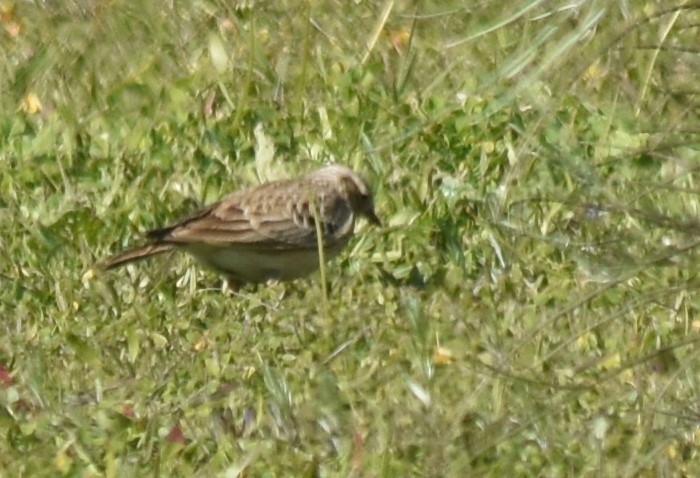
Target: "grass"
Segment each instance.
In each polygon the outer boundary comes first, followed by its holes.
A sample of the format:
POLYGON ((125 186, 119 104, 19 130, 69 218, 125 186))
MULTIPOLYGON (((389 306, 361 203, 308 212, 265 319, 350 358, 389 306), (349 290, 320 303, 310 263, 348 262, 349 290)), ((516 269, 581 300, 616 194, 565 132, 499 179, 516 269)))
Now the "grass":
POLYGON ((696 42, 700 7, 691 1, 663 7, 647 2, 584 2, 560 6, 532 0, 509 4, 448 2, 338 2, 54 3, 3 2, 0 90, 0 244, 0 469, 9 476, 688 476, 698 475, 698 278, 699 140, 696 42), (373 182, 382 228, 360 225, 357 239, 326 268, 327 296, 319 277, 221 295, 218 278, 183 256, 165 257, 112 273, 91 276, 94 264, 151 229, 241 186, 293 175, 327 162, 347 163, 373 182))

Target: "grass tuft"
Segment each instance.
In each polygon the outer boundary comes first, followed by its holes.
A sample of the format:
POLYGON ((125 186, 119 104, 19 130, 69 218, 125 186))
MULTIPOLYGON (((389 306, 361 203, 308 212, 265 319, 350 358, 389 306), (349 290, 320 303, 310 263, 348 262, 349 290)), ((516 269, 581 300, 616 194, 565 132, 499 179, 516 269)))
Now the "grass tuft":
POLYGON ((206 476, 698 476, 697 429, 699 195, 697 3, 659 7, 649 2, 549 2, 527 0, 515 2, 309 2, 0 2, 0 168, 0 430, 0 468, 9 476, 103 475, 206 476), (221 295, 218 278, 180 255, 166 256, 108 274, 86 274, 107 255, 135 241, 140 234, 223 194, 264 179, 292 176, 328 161, 346 164, 371 177, 384 228, 362 228, 341 256, 311 278, 221 295))

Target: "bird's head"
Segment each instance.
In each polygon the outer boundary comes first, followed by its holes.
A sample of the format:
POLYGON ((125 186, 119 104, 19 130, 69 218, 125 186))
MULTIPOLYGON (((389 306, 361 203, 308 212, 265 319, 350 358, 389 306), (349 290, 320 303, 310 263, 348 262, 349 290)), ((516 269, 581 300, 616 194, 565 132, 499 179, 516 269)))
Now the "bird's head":
POLYGON ((353 170, 347 167, 339 165, 331 165, 319 169, 316 173, 323 176, 332 177, 339 184, 344 195, 347 199, 354 214, 366 217, 371 224, 380 225, 381 223, 375 212, 373 196, 372 190, 363 178, 353 170))

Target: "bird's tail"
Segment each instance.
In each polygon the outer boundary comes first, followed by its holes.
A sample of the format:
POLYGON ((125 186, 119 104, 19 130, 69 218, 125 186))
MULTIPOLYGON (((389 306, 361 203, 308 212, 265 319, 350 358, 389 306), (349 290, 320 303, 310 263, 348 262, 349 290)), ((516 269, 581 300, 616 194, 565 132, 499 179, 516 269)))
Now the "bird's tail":
POLYGON ((134 262, 139 261, 171 250, 175 247, 170 244, 153 244, 127 250, 111 257, 102 263, 101 267, 106 270, 112 269, 134 262))

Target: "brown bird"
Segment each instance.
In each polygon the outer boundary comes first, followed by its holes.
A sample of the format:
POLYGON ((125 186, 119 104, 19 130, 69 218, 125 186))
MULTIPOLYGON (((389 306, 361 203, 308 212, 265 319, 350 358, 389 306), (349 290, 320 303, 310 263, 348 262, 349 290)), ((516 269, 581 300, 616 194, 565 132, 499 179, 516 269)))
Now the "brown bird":
POLYGON ((169 226, 146 233, 149 244, 125 251, 109 258, 101 265, 108 270, 175 249, 187 252, 204 264, 225 276, 229 285, 234 287, 247 283, 258 283, 270 280, 286 281, 304 276, 319 268, 319 255, 316 217, 320 220, 321 240, 326 261, 337 256, 352 236, 357 217, 364 216, 373 224, 379 224, 374 208, 372 191, 361 177, 351 169, 338 165, 329 165, 298 178, 274 181, 233 193, 169 226))

